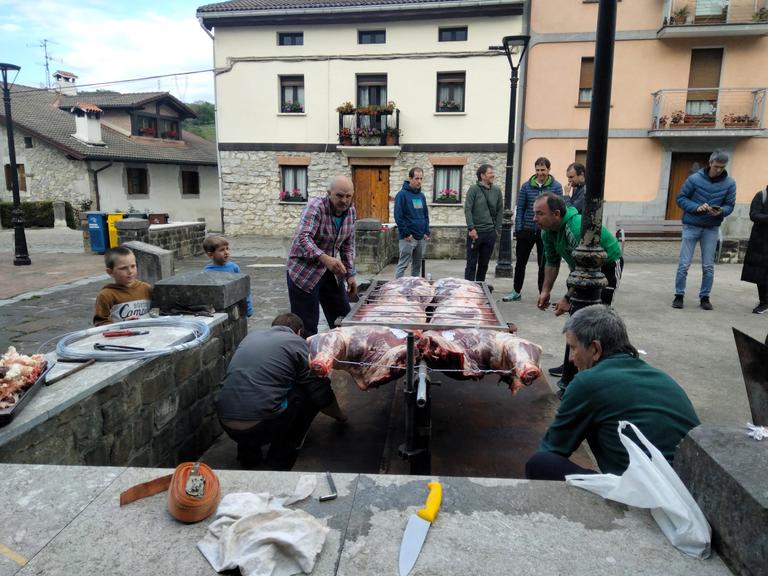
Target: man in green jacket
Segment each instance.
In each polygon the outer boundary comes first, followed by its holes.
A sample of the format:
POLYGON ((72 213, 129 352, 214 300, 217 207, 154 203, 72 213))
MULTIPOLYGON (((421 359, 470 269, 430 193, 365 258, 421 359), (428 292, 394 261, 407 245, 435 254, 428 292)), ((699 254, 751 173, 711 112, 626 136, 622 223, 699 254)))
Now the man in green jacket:
POLYGON ((565 393, 554 419, 541 442, 538 451, 526 464, 526 477, 530 479, 564 480, 565 475, 596 472, 577 465, 568 458, 586 439, 602 473, 623 474, 629 463, 628 454, 621 443, 617 430, 619 421, 629 421, 636 425, 651 443, 659 449, 671 464, 677 446, 683 437, 700 423, 693 406, 685 392, 669 375, 639 359, 637 349, 630 343, 624 323, 612 308, 599 304, 586 307, 573 314, 566 323, 563 331, 570 346, 571 356, 579 371, 565 393))
MULTIPOLYGON (((543 286, 536 305, 542 310, 549 308, 551 291, 558 275, 561 259, 565 260, 571 271, 575 268, 573 253, 580 243, 582 217, 574 207, 566 207, 563 197, 551 192, 545 192, 538 197, 534 204, 534 221, 542 230, 542 240, 544 248, 545 266, 543 286)), ((607 255, 607 260, 601 269, 609 284, 601 291, 601 302, 606 305, 611 305, 615 289, 620 279, 623 266, 623 260, 620 247, 614 235, 602 226, 600 242, 607 255)), ((564 364, 561 380, 558 384, 560 390, 557 396, 562 396, 563 391, 576 373, 575 367, 569 360, 569 350, 566 345, 564 364)), ((559 316, 570 311, 570 294, 565 294, 555 305, 555 315, 559 316)))
POLYGON ((501 233, 503 213, 503 201, 500 188, 492 184, 496 174, 490 164, 481 164, 476 173, 478 181, 468 189, 464 205, 465 215, 468 231, 466 244, 467 252, 465 275, 465 280, 478 281, 484 281, 491 256, 493 252, 497 238, 501 233))

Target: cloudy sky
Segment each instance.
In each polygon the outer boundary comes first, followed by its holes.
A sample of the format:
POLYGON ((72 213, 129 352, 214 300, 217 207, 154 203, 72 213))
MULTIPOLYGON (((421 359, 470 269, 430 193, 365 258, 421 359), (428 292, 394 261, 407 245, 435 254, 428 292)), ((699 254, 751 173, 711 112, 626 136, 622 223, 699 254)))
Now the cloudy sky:
POLYGON ((168 91, 185 102, 201 100, 213 101, 213 73, 185 74, 182 73, 212 68, 212 41, 199 26, 195 14, 197 7, 213 2, 190 0, 0 0, 0 61, 22 66, 16 83, 37 87, 45 86, 44 50, 40 45, 47 38, 51 74, 60 68, 78 75, 78 84, 111 83, 100 87, 125 92, 168 91), (168 78, 111 84, 115 81, 170 74, 168 78))

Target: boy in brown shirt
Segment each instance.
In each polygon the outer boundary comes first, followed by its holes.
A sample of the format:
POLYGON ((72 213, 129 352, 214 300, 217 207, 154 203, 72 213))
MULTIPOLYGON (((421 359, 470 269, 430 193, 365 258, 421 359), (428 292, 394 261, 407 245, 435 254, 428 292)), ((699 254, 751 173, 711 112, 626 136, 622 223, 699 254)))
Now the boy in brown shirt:
POLYGON ((137 319, 144 316, 148 316, 151 306, 152 287, 148 284, 137 279, 137 268, 135 255, 128 247, 118 247, 108 251, 105 255, 106 272, 111 276, 114 282, 103 287, 97 296, 93 321, 96 326, 117 322, 137 319))

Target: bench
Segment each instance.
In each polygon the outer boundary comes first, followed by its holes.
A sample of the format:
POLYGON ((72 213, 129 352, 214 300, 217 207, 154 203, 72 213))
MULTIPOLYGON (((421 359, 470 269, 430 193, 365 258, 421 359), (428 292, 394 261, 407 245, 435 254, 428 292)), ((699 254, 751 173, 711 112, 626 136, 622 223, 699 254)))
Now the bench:
POLYGON ((678 220, 632 219, 634 220, 620 220, 616 222, 617 230, 617 237, 621 239, 662 240, 678 239, 682 237, 682 222, 678 220))

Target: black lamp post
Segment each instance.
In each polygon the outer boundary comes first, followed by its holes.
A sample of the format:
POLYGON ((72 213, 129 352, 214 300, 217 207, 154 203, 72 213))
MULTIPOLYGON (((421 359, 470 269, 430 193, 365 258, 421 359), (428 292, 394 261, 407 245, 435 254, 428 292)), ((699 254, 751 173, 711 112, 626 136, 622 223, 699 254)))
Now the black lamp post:
POLYGON ((10 163, 10 172, 13 198, 12 221, 14 229, 15 251, 14 265, 30 265, 31 261, 28 252, 25 235, 23 214, 20 204, 19 185, 14 141, 13 124, 11 113, 11 106, 10 89, 8 83, 8 71, 18 72, 20 67, 12 64, 0 63, 0 72, 2 76, 2 85, 5 120, 8 143, 8 151, 10 163))
POLYGON ((528 35, 507 36, 502 39, 503 46, 490 46, 488 50, 503 50, 507 57, 511 68, 510 85, 510 100, 506 160, 503 221, 495 276, 508 278, 512 276, 512 166, 514 150, 518 71, 530 38, 529 34, 528 35))

